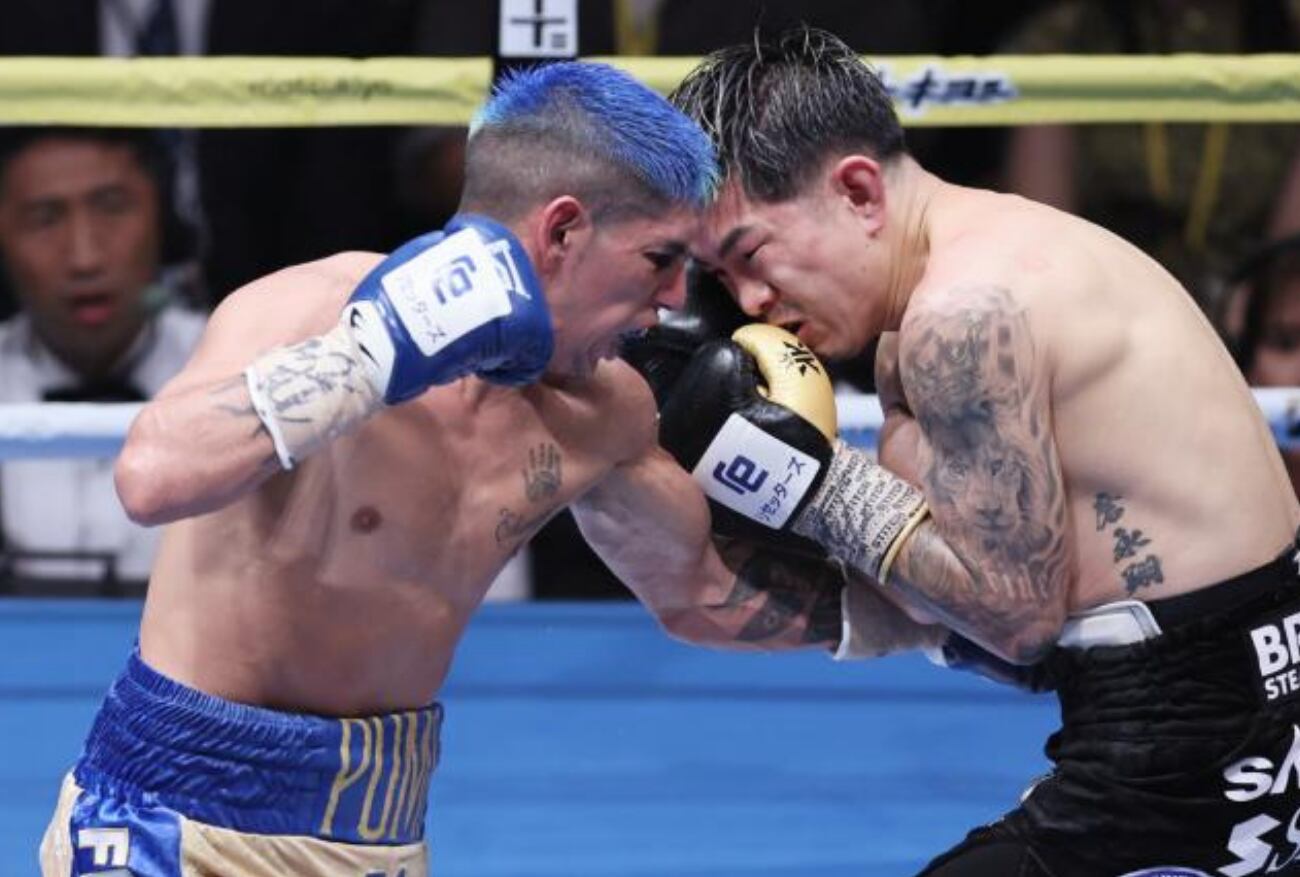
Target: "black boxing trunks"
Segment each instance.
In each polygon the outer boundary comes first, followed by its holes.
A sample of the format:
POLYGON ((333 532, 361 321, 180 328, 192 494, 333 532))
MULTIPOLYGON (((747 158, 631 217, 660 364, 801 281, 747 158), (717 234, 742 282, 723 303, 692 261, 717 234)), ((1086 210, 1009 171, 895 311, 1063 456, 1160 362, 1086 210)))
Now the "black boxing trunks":
POLYGON ((1110 604, 1067 624, 1059 645, 1050 652, 1043 666, 1060 699, 1063 726, 1045 744, 1054 769, 1026 792, 1019 807, 993 823, 975 830, 957 847, 933 861, 922 873, 928 877, 1248 877, 1252 875, 1300 875, 1300 579, 1295 546, 1271 563, 1216 586, 1148 604, 1110 604))

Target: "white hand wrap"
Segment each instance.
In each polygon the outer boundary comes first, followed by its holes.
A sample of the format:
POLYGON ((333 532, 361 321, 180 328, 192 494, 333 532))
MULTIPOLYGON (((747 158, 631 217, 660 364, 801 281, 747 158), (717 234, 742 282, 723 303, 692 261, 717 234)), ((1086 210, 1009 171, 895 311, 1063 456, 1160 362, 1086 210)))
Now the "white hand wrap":
POLYGON ((921 491, 876 463, 865 453, 837 441, 829 470, 813 498, 801 511, 793 526, 793 531, 821 544, 832 557, 853 566, 877 581, 882 581, 903 542, 929 513, 921 491))
POLYGON ((382 393, 368 359, 358 351, 353 332, 341 324, 331 331, 292 346, 275 348, 263 355, 245 370, 245 377, 252 406, 267 429, 282 467, 286 470, 336 438, 350 431, 383 406, 382 393))
POLYGON ((838 648, 832 654, 833 659, 839 661, 879 657, 880 651, 865 635, 864 631, 868 626, 875 607, 865 598, 866 594, 865 589, 860 586, 847 585, 841 589, 842 635, 838 648))
POLYGON ((919 648, 928 655, 940 648, 949 636, 949 631, 940 625, 916 622, 880 594, 875 587, 859 578, 855 581, 851 580, 841 591, 842 636, 837 647, 832 653, 832 658, 838 661, 874 658, 919 648))

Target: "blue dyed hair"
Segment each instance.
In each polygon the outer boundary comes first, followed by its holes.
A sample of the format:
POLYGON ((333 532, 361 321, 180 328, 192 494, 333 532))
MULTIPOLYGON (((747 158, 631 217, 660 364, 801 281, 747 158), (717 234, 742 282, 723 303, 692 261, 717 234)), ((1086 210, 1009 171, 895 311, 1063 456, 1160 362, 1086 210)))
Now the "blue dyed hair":
POLYGON ((713 194, 718 176, 713 144, 699 126, 654 91, 615 67, 587 62, 560 62, 514 71, 503 78, 471 124, 467 161, 465 201, 503 205, 504 201, 537 200, 567 191, 594 197, 618 197, 619 181, 631 182, 641 196, 672 205, 703 206, 713 194))

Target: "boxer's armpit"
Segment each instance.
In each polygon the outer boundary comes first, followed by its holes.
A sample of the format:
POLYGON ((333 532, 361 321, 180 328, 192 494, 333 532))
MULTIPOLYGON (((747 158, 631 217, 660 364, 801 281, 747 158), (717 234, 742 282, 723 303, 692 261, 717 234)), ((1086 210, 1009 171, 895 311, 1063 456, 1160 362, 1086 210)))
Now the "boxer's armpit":
POLYGON ((1054 633, 1062 620, 1071 567, 1066 522, 1066 494, 1053 434, 1048 375, 1035 346, 1026 312, 1005 287, 963 287, 933 295, 923 308, 909 315, 900 357, 902 375, 925 443, 920 470, 933 521, 919 528, 902 548, 890 583, 916 593, 945 619, 1013 660, 1030 658, 1054 633))
POLYGON ((713 608, 735 616, 731 619, 736 641, 762 645, 834 645, 840 640, 842 628, 840 593, 844 580, 838 568, 827 562, 810 556, 760 548, 746 543, 734 542, 720 548, 725 564, 736 572, 735 584, 722 605, 713 608))

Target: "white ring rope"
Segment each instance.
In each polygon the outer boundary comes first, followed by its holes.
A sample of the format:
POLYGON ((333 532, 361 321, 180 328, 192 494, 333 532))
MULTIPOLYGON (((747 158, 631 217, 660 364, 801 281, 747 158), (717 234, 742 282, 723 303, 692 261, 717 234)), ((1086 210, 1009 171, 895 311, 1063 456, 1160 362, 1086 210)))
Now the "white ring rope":
POLYGON ((23 458, 107 458, 115 456, 122 446, 128 428, 143 404, 64 403, 0 404, 0 460, 23 458))
MULTIPOLYGON (((143 406, 136 404, 55 403, 0 404, 0 461, 27 458, 108 458, 118 454, 130 423, 143 406)), ((1287 449, 1300 449, 1300 387, 1287 388, 1255 388, 1253 392, 1280 446, 1287 449)), ((837 396, 840 431, 847 442, 866 447, 874 447, 883 418, 877 397, 873 395, 840 392, 837 396)), ((1205 416, 1216 416, 1208 409, 1205 416)))

